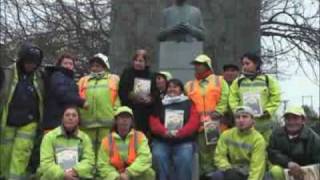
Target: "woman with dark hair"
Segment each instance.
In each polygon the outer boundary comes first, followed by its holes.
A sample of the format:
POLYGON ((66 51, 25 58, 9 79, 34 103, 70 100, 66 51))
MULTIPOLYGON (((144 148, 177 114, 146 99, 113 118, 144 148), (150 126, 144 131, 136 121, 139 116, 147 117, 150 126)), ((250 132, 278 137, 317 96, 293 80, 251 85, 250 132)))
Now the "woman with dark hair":
POLYGON ((129 106, 133 111, 135 118, 135 124, 137 129, 143 132, 148 136, 148 118, 151 112, 151 110, 153 99, 151 95, 151 89, 153 89, 153 85, 152 81, 153 75, 149 68, 149 58, 146 50, 141 49, 137 50, 132 60, 132 65, 124 70, 122 74, 120 79, 119 90, 119 94, 122 105, 129 106))
POLYGON ((166 93, 167 85, 168 81, 173 78, 172 77, 171 73, 166 71, 162 71, 155 73, 153 80, 153 82, 155 85, 153 92, 152 92, 154 100, 157 101, 162 100, 166 93))
POLYGON ((241 76, 234 80, 230 88, 229 101, 230 108, 234 111, 239 106, 248 106, 254 110, 256 122, 255 127, 264 137, 267 143, 272 132, 272 128, 273 124, 272 117, 277 110, 280 104, 280 95, 281 91, 277 80, 273 77, 269 75, 263 73, 261 68, 262 64, 262 60, 258 55, 251 53, 246 53, 241 57, 242 72, 241 76))
POLYGON ((132 110, 126 106, 122 106, 117 109, 115 113, 115 121, 112 130, 102 141, 98 156, 98 166, 99 174, 101 179, 110 180, 155 180, 154 173, 151 167, 151 153, 148 144, 148 140, 142 132, 135 130, 133 124, 134 116, 132 110))
POLYGON ((63 179, 67 180, 92 179, 92 171, 94 163, 94 154, 92 148, 92 144, 90 139, 87 134, 79 130, 80 116, 79 112, 76 106, 67 106, 63 112, 62 122, 60 126, 49 132, 45 135, 42 141, 40 153, 40 166, 38 171, 41 180, 48 180, 46 179, 55 180, 59 180, 63 179))
POLYGON ((78 93, 78 87, 74 79, 74 67, 76 58, 70 54, 64 52, 58 59, 55 67, 48 67, 46 70, 47 75, 46 90, 45 104, 44 113, 44 118, 43 122, 42 127, 45 131, 50 130, 55 128, 61 124, 60 120, 61 120, 64 108, 69 105, 75 105, 79 107, 86 107, 85 100, 80 97, 78 93))
POLYGON ((149 123, 153 139, 152 146, 153 162, 156 169, 158 180, 165 180, 169 179, 170 167, 171 160, 173 160, 174 172, 175 179, 180 180, 191 180, 192 176, 192 161, 194 150, 194 145, 196 132, 200 125, 198 113, 192 103, 184 93, 184 88, 182 82, 176 79, 171 79, 168 83, 167 93, 162 100, 161 104, 157 105, 153 114, 150 116, 149 123))

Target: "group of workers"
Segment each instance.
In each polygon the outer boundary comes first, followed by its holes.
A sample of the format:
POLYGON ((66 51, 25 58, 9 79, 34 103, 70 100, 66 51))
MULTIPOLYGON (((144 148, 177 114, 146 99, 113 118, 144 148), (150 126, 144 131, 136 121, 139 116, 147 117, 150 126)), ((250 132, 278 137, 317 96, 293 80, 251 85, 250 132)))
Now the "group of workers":
POLYGON ((260 180, 264 179, 285 180, 287 170, 289 175, 299 180, 304 178, 303 167, 309 165, 316 165, 320 163, 320 136, 304 123, 308 120, 302 107, 296 106, 288 107, 283 116, 284 126, 276 126, 275 113, 280 105, 281 93, 278 81, 273 77, 262 72, 262 60, 257 54, 247 53, 240 58, 241 70, 237 65, 229 64, 224 66, 223 76, 216 75, 213 71, 211 58, 204 54, 199 55, 191 62, 195 70, 195 79, 184 84, 167 72, 152 72, 150 68, 150 59, 146 50, 137 50, 132 59, 131 65, 119 76, 111 73, 108 57, 101 53, 95 54, 89 61, 89 73, 76 82, 74 78, 76 59, 72 54, 64 53, 58 58, 55 65, 42 69, 43 50, 32 44, 25 44, 20 48, 16 63, 1 69, 0 96, 0 158, 0 179, 19 180, 30 179, 30 163, 33 157, 39 156, 39 165, 31 178, 49 180, 76 180, 80 179, 135 180, 167 180, 171 179, 190 180, 194 178, 194 168, 199 166, 199 179, 226 180, 260 180), (41 140, 40 150, 36 152, 38 136, 41 140))

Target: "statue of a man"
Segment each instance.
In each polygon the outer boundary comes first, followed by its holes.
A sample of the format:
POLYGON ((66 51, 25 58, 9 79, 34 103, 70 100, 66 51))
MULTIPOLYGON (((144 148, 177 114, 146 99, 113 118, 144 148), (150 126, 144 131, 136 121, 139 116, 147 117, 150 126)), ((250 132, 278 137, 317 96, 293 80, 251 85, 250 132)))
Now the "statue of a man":
POLYGON ((186 42, 199 41, 204 41, 204 27, 201 12, 199 9, 186 3, 186 0, 173 0, 173 5, 163 10, 161 27, 161 31, 158 36, 158 41, 178 41, 178 42, 182 41, 186 42))

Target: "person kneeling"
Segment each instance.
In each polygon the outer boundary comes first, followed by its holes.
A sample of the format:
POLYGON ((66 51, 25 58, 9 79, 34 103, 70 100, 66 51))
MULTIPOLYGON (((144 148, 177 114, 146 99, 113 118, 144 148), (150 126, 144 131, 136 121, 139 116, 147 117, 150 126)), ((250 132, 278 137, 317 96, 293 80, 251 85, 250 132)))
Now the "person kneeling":
POLYGON ((67 106, 64 111, 62 121, 62 125, 56 128, 45 135, 42 141, 40 152, 40 166, 38 171, 41 179, 46 180, 60 180, 62 179, 67 180, 90 179, 92 178, 92 171, 94 163, 94 155, 91 141, 88 135, 79 130, 79 112, 76 106, 67 106))
POLYGON ((215 153, 215 164, 219 170, 212 174, 212 180, 262 180, 264 175, 266 164, 266 143, 262 135, 257 131, 253 127, 255 123, 252 108, 243 106, 239 107, 235 110, 235 121, 236 127, 233 128, 224 132, 219 138, 215 153))
POLYGON ((151 153, 148 145, 148 141, 144 134, 140 131, 136 131, 133 127, 133 113, 131 109, 126 106, 122 106, 117 109, 115 113, 115 122, 111 132, 103 139, 101 145, 100 149, 98 153, 98 168, 100 176, 100 179, 107 180, 151 180, 155 179, 154 172, 151 167, 151 153))
MULTIPOLYGON (((284 180, 285 178, 284 169, 287 169, 290 175, 294 177, 294 179, 299 180, 304 178, 303 166, 316 164, 320 164, 320 137, 313 131, 309 128, 304 125, 305 121, 305 113, 302 107, 294 107, 294 106, 287 109, 284 115, 285 122, 285 126, 277 129, 272 133, 268 149, 269 160, 273 165, 270 170, 272 176, 274 180, 284 180)), ((309 180, 314 180, 310 178, 306 178, 309 180)))

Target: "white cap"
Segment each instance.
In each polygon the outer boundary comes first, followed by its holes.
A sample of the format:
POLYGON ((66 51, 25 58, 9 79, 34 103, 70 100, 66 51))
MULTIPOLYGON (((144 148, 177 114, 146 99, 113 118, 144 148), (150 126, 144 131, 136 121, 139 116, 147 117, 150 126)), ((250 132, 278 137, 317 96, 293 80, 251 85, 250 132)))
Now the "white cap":
POLYGON ((110 66, 109 61, 107 56, 101 53, 98 53, 93 56, 96 58, 97 58, 101 59, 106 66, 108 70, 109 69, 110 71, 110 66))

